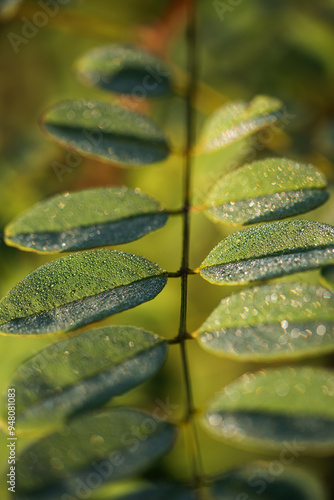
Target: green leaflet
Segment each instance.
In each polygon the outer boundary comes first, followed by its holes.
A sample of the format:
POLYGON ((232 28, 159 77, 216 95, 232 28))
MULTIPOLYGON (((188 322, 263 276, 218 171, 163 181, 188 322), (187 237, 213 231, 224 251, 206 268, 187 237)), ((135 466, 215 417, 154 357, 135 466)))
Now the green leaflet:
POLYGON ((324 489, 317 478, 311 475, 308 471, 287 466, 289 463, 293 463, 297 458, 288 450, 283 448, 278 460, 267 462, 261 461, 253 463, 227 471, 222 477, 214 482, 211 488, 211 496, 212 500, 235 500, 239 498, 247 500, 266 500, 326 500, 326 495, 324 489))
POLYGON ((250 463, 246 465, 228 470, 213 481, 212 477, 209 483, 196 490, 185 486, 160 482, 144 486, 139 483, 128 487, 136 491, 118 496, 111 495, 109 499, 122 500, 196 500, 200 498, 214 500, 258 500, 260 495, 261 500, 326 500, 325 491, 319 480, 308 471, 294 467, 289 467, 289 463, 295 461, 295 457, 285 452, 280 460, 270 461, 259 461, 250 463))
POLYGON ((327 184, 324 176, 310 165, 305 165, 286 159, 271 158, 265 160, 254 162, 226 175, 215 184, 208 196, 206 203, 206 212, 209 218, 216 222, 221 222, 237 224, 249 224, 283 218, 305 212, 325 202, 329 196, 323 189, 327 184))
POLYGON ((136 306, 152 299, 163 289, 167 281, 163 270, 156 264, 139 256, 108 249, 98 249, 68 255, 38 268, 13 287, 0 302, 0 333, 21 334, 47 334, 73 330, 80 327, 108 316, 136 306))
POLYGON ((202 263, 199 269, 201 276, 208 281, 215 284, 230 284, 251 282, 257 280, 264 280, 316 268, 334 262, 334 227, 325 224, 304 220, 292 220, 294 221, 275 222, 263 225, 255 226, 233 234, 220 242, 210 253, 202 263))
MULTIPOLYGON (((14 17, 19 8, 21 3, 22 3, 22 0, 0 0, 0 21, 4 21, 3 20, 7 21, 14 17)), ((10 36, 14 34, 13 33, 9 33, 9 39, 11 42, 11 40, 10 36)))
POLYGON ((293 445, 299 454, 330 453, 334 451, 334 372, 326 369, 305 367, 282 367, 274 369, 262 370, 258 372, 245 374, 224 388, 222 392, 216 396, 207 409, 204 423, 207 429, 217 437, 234 441, 242 446, 263 449, 282 450, 282 446, 293 445))
POLYGON ((78 78, 85 84, 107 91, 133 95, 134 98, 155 97, 169 95, 171 91, 170 70, 163 62, 155 56, 139 48, 127 45, 115 44, 92 49, 77 61, 75 67, 78 78))
POLYGON ((58 500, 63 495, 79 495, 79 484, 83 491, 91 492, 106 481, 113 481, 131 476, 140 473, 146 469, 169 451, 173 445, 176 437, 176 429, 172 424, 160 421, 155 417, 143 412, 127 408, 115 408, 95 414, 87 414, 72 420, 62 429, 37 441, 24 450, 20 454, 16 469, 17 485, 17 492, 19 497, 33 497, 34 492, 39 492, 45 498, 58 500))
POLYGON ((334 296, 328 289, 305 284, 287 283, 281 283, 243 290, 223 300, 199 329, 198 341, 201 347, 215 355, 231 357, 237 361, 256 361, 267 362, 279 359, 296 358, 313 355, 334 350, 334 296))
POLYGON ((73 150, 87 157, 96 158, 105 162, 131 166, 140 166, 162 161, 167 158, 169 151, 169 145, 164 134, 151 119, 141 114, 130 111, 124 108, 110 103, 90 100, 77 100, 60 102, 47 111, 42 118, 42 130, 53 140, 69 150, 73 150))
POLYGON ((48 346, 23 363, 16 372, 8 385, 16 390, 16 417, 20 430, 24 427, 40 427, 52 423, 75 413, 102 405, 112 397, 122 394, 135 387, 154 375, 164 364, 167 354, 167 343, 158 336, 131 326, 110 326, 103 328, 86 331, 72 338, 48 346))
POLYGON ((135 191, 122 187, 111 187, 90 189, 57 195, 45 201, 40 202, 13 220, 5 229, 6 244, 40 252, 64 252, 129 242, 137 239, 163 226, 168 221, 168 214, 164 212, 158 202, 139 191, 135 191))
POLYGON ((240 140, 278 121, 281 115, 283 105, 280 101, 274 98, 262 95, 255 97, 251 102, 240 101, 229 103, 216 110, 207 120, 204 125, 199 146, 202 152, 209 152, 221 149, 232 143, 240 140))

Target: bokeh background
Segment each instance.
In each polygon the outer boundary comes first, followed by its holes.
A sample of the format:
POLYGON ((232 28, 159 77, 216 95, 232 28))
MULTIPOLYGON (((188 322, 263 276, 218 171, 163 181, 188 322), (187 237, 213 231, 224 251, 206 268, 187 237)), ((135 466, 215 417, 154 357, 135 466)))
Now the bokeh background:
MULTIPOLYGON (((24 26, 41 8, 37 0, 24 0, 12 15, 0 22, 0 232, 13 217, 36 202, 58 192, 101 185, 124 185, 139 188, 160 200, 168 208, 179 209, 181 202, 182 156, 174 153, 165 164, 137 169, 122 169, 83 159, 59 178, 55 171, 55 161, 66 165, 66 152, 46 139, 39 130, 38 119, 47 107, 62 99, 83 97, 114 100, 116 96, 81 86, 72 69, 76 59, 92 47, 117 42, 137 43, 160 54, 170 62, 179 91, 173 98, 131 103, 152 116, 166 131, 176 151, 181 151, 185 135, 184 103, 182 93, 186 76, 184 30, 185 26, 184 7, 190 0, 122 0, 69 0, 32 36, 13 48, 8 34, 23 35, 24 26)), ((334 0, 279 0, 225 1, 199 0, 199 54, 200 80, 196 105, 198 130, 208 114, 228 100, 250 99, 256 94, 268 94, 279 98, 286 104, 287 124, 269 135, 263 134, 217 154, 195 159, 193 189, 195 202, 200 203, 208 188, 224 171, 256 158, 279 155, 314 164, 326 174, 331 185, 334 174, 334 0)), ((177 346, 171 346, 168 362, 158 377, 109 404, 128 403, 153 410, 162 401, 173 404, 172 419, 182 416, 184 396, 179 352, 177 346)), ((196 342, 189 342, 189 360, 196 404, 199 409, 224 385, 246 371, 261 368, 264 364, 243 364, 213 357, 198 348, 196 342)), ((167 338, 175 337, 178 327, 180 290, 178 279, 171 279, 167 287, 154 301, 105 320, 102 324, 131 324, 145 328, 167 338)), ((172 217, 165 228, 137 242, 121 246, 122 250, 137 253, 157 262, 170 272, 179 269, 181 255, 181 224, 178 217, 172 217)), ((232 466, 260 458, 274 460, 278 457, 240 450, 212 439, 199 428, 203 464, 206 475, 218 473, 232 466)), ((37 267, 57 257, 22 252, 6 246, 0 237, 0 296, 4 295, 15 283, 37 267)), ((60 339, 59 337, 44 339, 0 337, 0 391, 5 390, 12 374, 20 363, 48 344, 60 339)), ((188 331, 195 331, 223 297, 234 291, 237 287, 214 287, 197 276, 190 276, 188 331)), ((191 266, 196 268, 214 245, 235 228, 217 227, 199 212, 192 215, 191 266)), ((186 442, 181 436, 173 452, 158 464, 148 476, 168 473, 176 479, 186 479, 190 473, 186 442)), ((311 469, 329 485, 333 460, 320 457, 315 459, 301 458, 295 463, 311 469)), ((334 224, 334 201, 329 201, 322 207, 308 214, 307 218, 334 224)), ((306 360, 308 365, 333 365, 333 356, 306 360)), ((5 471, 7 454, 2 433, 0 456, 0 471, 5 471)), ((302 280, 319 281, 319 272, 310 272, 297 277, 302 280)), ((33 436, 19 438, 19 450, 28 444, 33 436)))

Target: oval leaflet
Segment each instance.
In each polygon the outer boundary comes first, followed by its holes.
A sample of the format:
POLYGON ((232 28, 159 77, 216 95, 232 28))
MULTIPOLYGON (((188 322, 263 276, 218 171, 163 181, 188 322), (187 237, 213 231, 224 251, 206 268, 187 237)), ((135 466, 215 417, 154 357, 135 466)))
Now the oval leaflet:
POLYGON ((71 192, 57 195, 38 203, 14 219, 5 229, 6 244, 29 250, 40 252, 65 252, 85 249, 108 245, 116 245, 129 242, 142 237, 162 227, 168 221, 168 215, 155 200, 137 190, 133 190, 123 187, 103 187, 71 192))
POLYGON ((246 360, 261 362, 275 361, 279 359, 298 358, 306 356, 311 356, 334 350, 334 296, 329 290, 322 287, 311 286, 304 283, 292 283, 288 282, 252 288, 238 292, 222 300, 198 331, 198 341, 201 347, 213 354, 220 356, 226 356, 242 362, 246 360))
POLYGON ((202 263, 198 271, 204 279, 215 284, 233 284, 246 283, 258 280, 264 280, 312 269, 334 262, 334 227, 326 224, 304 220, 292 220, 294 221, 275 222, 263 225, 255 226, 233 234, 221 241, 210 253, 202 263))
POLYGON ((74 101, 64 101, 55 105, 44 114, 41 120, 42 130, 52 139, 65 148, 77 152, 83 156, 122 166, 141 166, 165 160, 169 154, 169 147, 167 139, 164 134, 152 120, 144 115, 110 103, 91 100, 76 100, 74 101))
POLYGON ((219 438, 230 440, 243 447, 260 449, 281 450, 283 443, 291 443, 298 447, 300 454, 312 455, 320 453, 325 454, 334 452, 334 372, 326 369, 306 367, 280 367, 245 374, 235 381, 225 387, 214 399, 208 407, 203 422, 208 431, 219 438))
POLYGON ((163 289, 167 281, 164 271, 156 264, 139 256, 108 249, 98 249, 68 255, 38 268, 12 288, 0 302, 0 333, 11 334, 48 334, 74 330, 80 327, 151 300, 163 289))
POLYGON ((16 396, 16 419, 20 429, 48 426, 76 413, 101 406, 111 398, 122 394, 135 387, 154 375, 164 364, 167 354, 167 343, 156 335, 134 327, 117 325, 86 331, 76 336, 50 345, 30 358, 22 364, 11 379, 9 386, 15 388, 16 396))
POLYGON ((327 496, 320 482, 316 477, 311 475, 309 471, 287 466, 291 460, 290 453, 295 460, 295 457, 284 448, 278 460, 268 462, 262 461, 255 462, 229 470, 213 483, 211 487, 212 500, 234 500, 243 498, 249 500, 258 500, 259 496, 259 487, 261 487, 261 495, 264 500, 325 500, 327 496))
POLYGON ((114 44, 110 45, 94 48, 82 56, 75 64, 75 69, 79 80, 88 85, 102 90, 124 94, 128 94, 141 99, 145 97, 157 97, 171 94, 170 70, 165 63, 154 55, 139 48, 128 45, 114 44))
POLYGON ((225 175, 214 184, 206 200, 206 215, 215 222, 238 224, 250 224, 279 219, 305 212, 327 201, 328 195, 323 189, 327 185, 325 177, 312 166, 300 164, 291 160, 275 158, 269 158, 264 160, 253 162, 225 175))
POLYGON ((121 408, 107 409, 97 414, 86 414, 72 420, 60 430, 40 439, 24 449, 19 456, 16 470, 17 484, 17 493, 20 497, 31 496, 37 493, 42 494, 43 498, 58 499, 63 495, 75 495, 79 484, 93 473, 99 477, 99 487, 104 481, 116 481, 142 472, 161 457, 169 452, 175 441, 176 435, 176 428, 170 423, 161 421, 147 413, 129 408, 121 408), (140 434, 136 439, 136 448, 129 432, 130 428, 137 429, 140 434))
POLYGON ((212 152, 225 147, 232 143, 240 140, 278 121, 282 113, 282 103, 278 100, 271 97, 259 95, 249 102, 244 101, 240 101, 228 103, 217 110, 207 120, 204 125, 199 146, 200 152, 212 152))

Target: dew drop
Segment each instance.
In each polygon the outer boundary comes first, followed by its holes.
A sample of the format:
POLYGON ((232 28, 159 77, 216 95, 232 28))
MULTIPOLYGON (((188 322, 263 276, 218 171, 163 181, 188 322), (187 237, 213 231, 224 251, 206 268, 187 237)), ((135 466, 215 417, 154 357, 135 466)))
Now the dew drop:
POLYGON ((281 327, 284 329, 287 329, 289 325, 288 321, 287 320, 283 320, 281 323, 281 327))
POLYGON ((321 336, 323 336, 326 332, 326 326, 324 325, 319 325, 316 330, 316 333, 321 336))
POLYGON ((215 427, 221 425, 222 423, 222 416, 218 414, 211 414, 210 416, 209 414, 208 420, 210 424, 211 425, 215 427))
POLYGON ((289 386, 286 382, 280 381, 275 385, 275 390, 277 394, 278 395, 282 397, 286 396, 289 392, 290 388, 289 386))
POLYGON ((295 329, 292 329, 291 333, 291 337, 293 338, 297 338, 299 337, 301 332, 300 331, 298 328, 293 328, 295 329))

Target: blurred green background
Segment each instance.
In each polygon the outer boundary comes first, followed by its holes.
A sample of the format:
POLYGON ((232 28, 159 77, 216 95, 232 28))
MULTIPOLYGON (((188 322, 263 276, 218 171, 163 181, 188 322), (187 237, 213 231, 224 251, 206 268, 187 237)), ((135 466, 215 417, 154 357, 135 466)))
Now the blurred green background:
MULTIPOLYGON (((14 18, 0 23, 0 151, 0 172, 1 234, 7 222, 24 209, 54 193, 91 186, 122 185, 137 187, 157 198, 168 208, 179 208, 181 203, 182 159, 174 154, 165 164, 139 169, 120 169, 85 160, 58 179, 54 169, 54 161, 66 164, 66 152, 44 139, 38 127, 38 118, 47 107, 61 99, 87 97, 113 100, 115 96, 80 86, 73 73, 73 62, 92 47, 119 41, 141 42, 150 40, 151 29, 175 14, 168 0, 122 0, 71 0, 25 43, 20 43, 16 54, 7 35, 13 33, 22 36, 23 27, 41 8, 36 0, 22 3, 14 18)), ((269 138, 263 134, 244 144, 229 147, 222 153, 196 159, 193 184, 195 201, 200 202, 211 183, 224 171, 244 162, 270 155, 279 155, 314 164, 325 172, 331 183, 334 177, 334 0, 245 0, 223 12, 218 8, 223 2, 200 0, 199 5, 199 56, 201 84, 198 95, 198 130, 206 115, 229 99, 250 99, 256 94, 274 95, 287 103, 287 125, 269 138)), ((167 287, 154 301, 105 320, 102 324, 131 324, 145 328, 167 338, 175 337, 178 327, 180 290, 178 279, 171 279, 167 287)), ((200 408, 224 385, 249 369, 258 369, 261 365, 246 365, 213 357, 198 348, 196 342, 189 342, 189 358, 196 405, 200 408)), ((184 396, 179 352, 177 346, 171 346, 169 360, 157 378, 123 397, 115 399, 111 404, 130 403, 142 408, 155 409, 158 399, 174 404, 172 419, 182 416, 184 396)), ((123 250, 137 253, 157 262, 168 271, 177 271, 181 258, 181 222, 174 215, 164 229, 139 241, 121 246, 123 250)), ((40 265, 57 257, 31 254, 7 247, 0 238, 0 296, 4 295, 16 282, 40 265)), ((205 474, 213 474, 255 458, 276 458, 240 450, 212 439, 198 427, 205 474)), ((190 276, 188 331, 195 331, 222 298, 231 293, 236 287, 215 287, 195 276, 190 276)), ((5 390, 12 374, 20 362, 60 337, 44 339, 0 337, 0 390, 5 390)), ((156 99, 144 107, 165 130, 176 149, 181 149, 184 138, 184 103, 180 95, 169 99, 156 99)), ((192 216, 191 267, 197 267, 214 245, 235 228, 216 227, 200 213, 192 216)), ((175 12, 176 21, 165 48, 166 56, 173 66, 176 75, 185 76, 185 45, 182 15, 175 12)), ((156 466, 156 474, 167 470, 174 478, 184 479, 189 476, 190 466, 182 436, 172 453, 156 466)), ((320 457, 316 460, 303 458, 295 462, 313 469, 328 482, 333 461, 320 457)), ((308 214, 307 218, 334 224, 334 201, 329 201, 322 207, 308 214)), ((330 356, 305 361, 310 365, 331 365, 334 360, 330 356)), ((2 435, 0 455, 0 470, 5 471, 7 454, 2 435)), ((314 281, 320 279, 317 271, 297 278, 314 281)), ((19 438, 19 451, 32 438, 19 438)))

